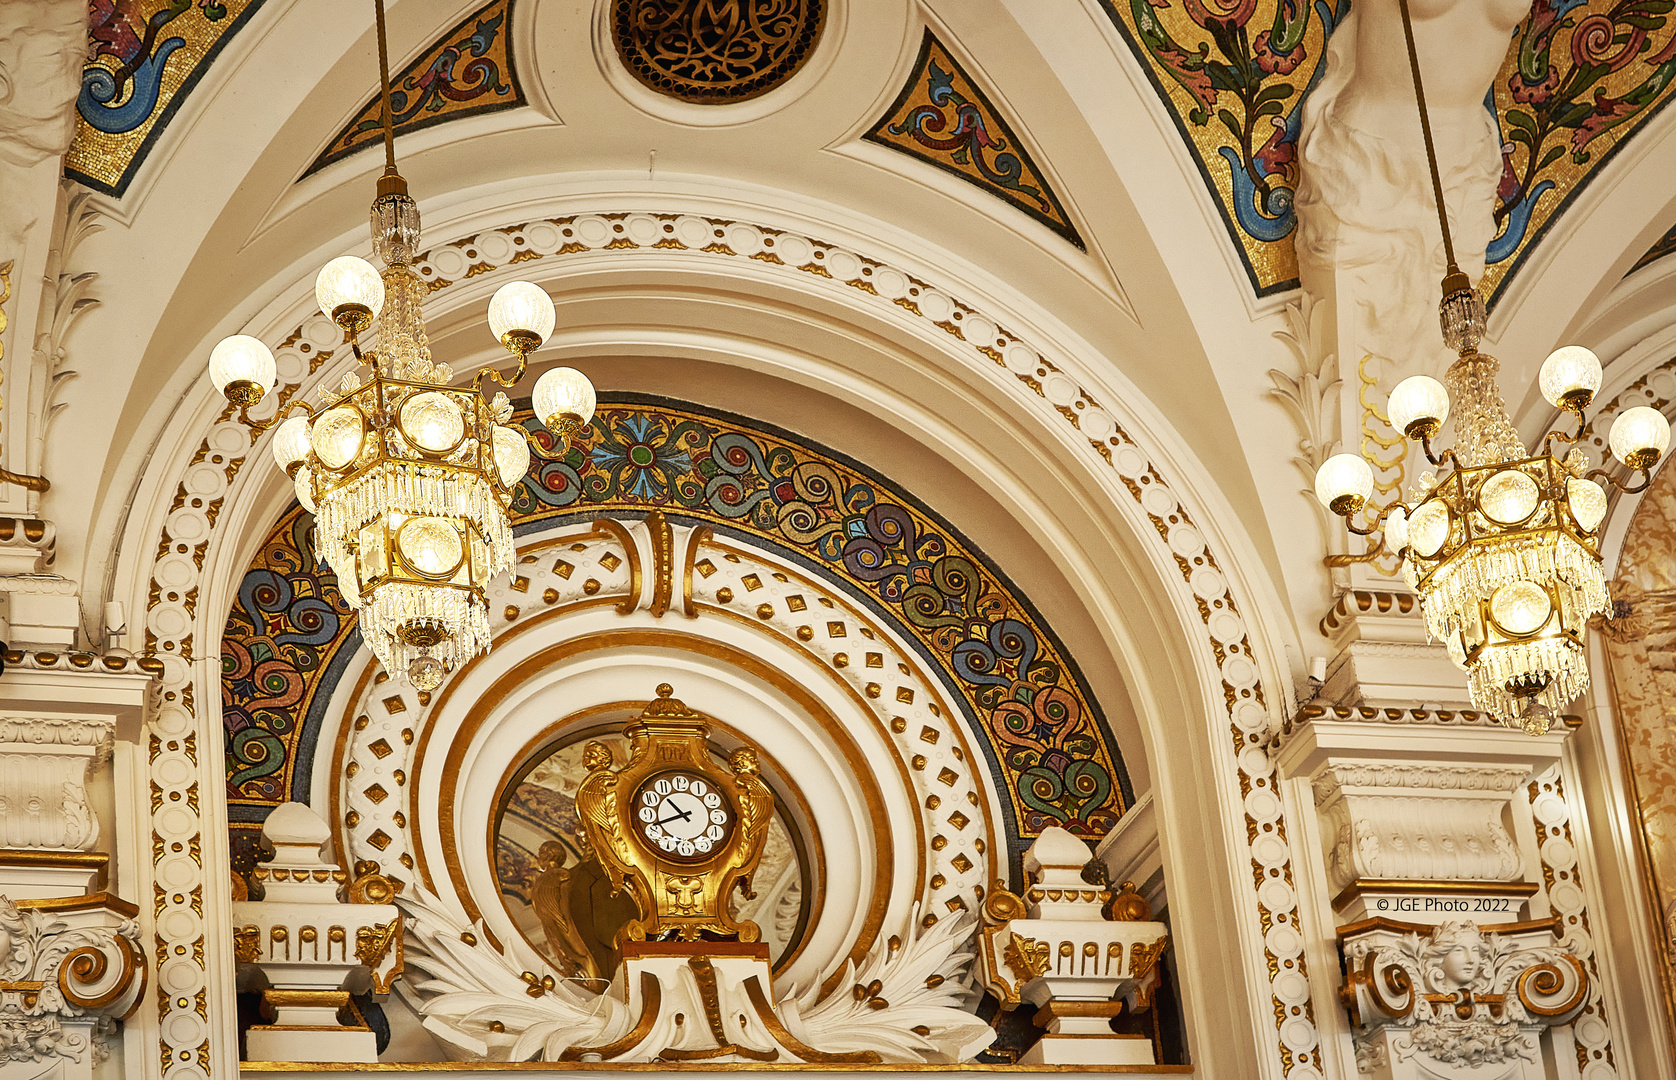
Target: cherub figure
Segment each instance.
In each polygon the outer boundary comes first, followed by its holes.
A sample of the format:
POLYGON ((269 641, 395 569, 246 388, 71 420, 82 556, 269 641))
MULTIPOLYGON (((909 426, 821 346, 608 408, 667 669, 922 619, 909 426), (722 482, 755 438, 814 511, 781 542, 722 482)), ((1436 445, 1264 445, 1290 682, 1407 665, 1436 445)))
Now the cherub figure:
MULTIPOLYGON (((735 785, 740 813, 739 828, 748 845, 738 862, 742 865, 754 865, 767 836, 767 826, 774 810, 775 800, 773 792, 762 779, 759 755, 755 749, 747 746, 739 748, 729 758, 729 764, 735 775, 735 785)), ((738 885, 746 899, 754 899, 756 894, 751 888, 749 874, 744 874, 738 880, 738 885)))
POLYGON ((590 979, 600 979, 601 975, 596 962, 570 918, 570 873, 565 864, 567 856, 563 845, 557 841, 547 841, 541 845, 537 857, 539 869, 532 887, 532 906, 541 925, 550 950, 571 967, 571 973, 590 979))

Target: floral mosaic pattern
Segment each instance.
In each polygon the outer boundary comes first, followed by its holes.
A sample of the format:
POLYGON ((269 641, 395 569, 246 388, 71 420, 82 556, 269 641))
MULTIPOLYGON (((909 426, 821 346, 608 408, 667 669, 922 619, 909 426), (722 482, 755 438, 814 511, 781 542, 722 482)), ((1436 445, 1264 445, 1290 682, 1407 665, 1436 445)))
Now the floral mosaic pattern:
POLYGON ((1503 170, 1496 213, 1500 233, 1490 245, 1483 289, 1492 302, 1554 221, 1631 136, 1669 102, 1676 75, 1676 29, 1669 17, 1676 0, 1536 0, 1527 19, 1520 25, 1491 95, 1502 137, 1503 170))
MULTIPOLYGON (((654 399, 618 395, 559 461, 535 463, 512 504, 514 526, 522 532, 545 520, 662 509, 673 518, 701 522, 767 542, 859 593, 888 618, 959 696, 987 748, 997 785, 1009 794, 1018 837, 1030 837, 1055 824, 1092 838, 1110 831, 1132 796, 1115 741, 1072 661, 1028 601, 959 534, 910 496, 850 461, 765 425, 654 399)), ((308 681, 351 641, 352 621, 338 621, 332 636, 313 622, 300 634, 277 610, 283 577, 290 596, 337 596, 328 574, 294 563, 309 522, 295 507, 283 519, 245 580, 224 639, 223 690, 230 702, 267 702, 251 673, 276 692, 272 707, 228 711, 228 746, 251 746, 251 762, 228 752, 229 799, 274 804, 290 797, 276 778, 291 768, 310 701, 330 695, 333 679, 308 681), (244 662, 268 640, 280 647, 272 671, 244 662)), ((524 407, 516 419, 544 442, 550 438, 524 407)))
POLYGON ((229 813, 233 823, 235 863, 241 870, 249 868, 262 821, 271 807, 294 798, 307 799, 308 767, 313 735, 307 722, 317 695, 322 706, 335 681, 332 660, 355 652, 361 637, 333 574, 319 564, 307 539, 314 520, 294 505, 273 529, 241 583, 222 641, 221 680, 229 813))
POLYGON ((910 79, 887 113, 864 138, 897 149, 961 177, 1018 208, 1082 250, 1086 246, 1057 197, 1003 116, 928 29, 910 79))
POLYGON ((1104 9, 1144 67, 1155 90, 1166 104, 1220 210, 1258 297, 1298 287, 1298 268, 1291 238, 1296 224, 1293 199, 1298 177, 1297 145, 1304 97, 1323 73, 1326 40, 1349 11, 1349 0, 1100 0, 1104 9))
POLYGON ((88 58, 77 103, 77 132, 65 160, 65 175, 109 196, 121 196, 168 122, 228 41, 265 2, 259 0, 89 0, 88 58))
MULTIPOLYGON (((509 31, 514 0, 493 0, 458 23, 391 80, 393 124, 397 136, 437 124, 524 105, 526 101, 518 81, 509 31)), ((310 165, 305 176, 382 141, 382 99, 375 94, 310 165)))

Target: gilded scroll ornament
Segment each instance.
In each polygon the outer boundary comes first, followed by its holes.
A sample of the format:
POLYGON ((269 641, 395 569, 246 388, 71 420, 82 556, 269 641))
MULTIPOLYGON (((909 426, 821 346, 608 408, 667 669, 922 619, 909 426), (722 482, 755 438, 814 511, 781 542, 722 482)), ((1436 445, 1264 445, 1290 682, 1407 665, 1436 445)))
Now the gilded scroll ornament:
POLYGON ((608 16, 615 50, 624 65, 639 81, 660 94, 697 104, 727 104, 757 97, 781 85, 804 65, 818 42, 826 19, 826 0, 613 0, 608 16))

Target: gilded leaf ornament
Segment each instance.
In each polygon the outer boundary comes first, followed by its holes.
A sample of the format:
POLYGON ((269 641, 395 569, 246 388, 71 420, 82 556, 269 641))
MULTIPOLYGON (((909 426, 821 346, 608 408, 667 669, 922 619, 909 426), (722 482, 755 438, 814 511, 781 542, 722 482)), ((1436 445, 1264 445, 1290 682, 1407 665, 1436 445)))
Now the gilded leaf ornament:
POLYGON ((964 179, 1029 215, 1080 249, 1087 248, 1058 197, 1010 125, 980 87, 927 28, 911 77, 892 106, 864 137, 870 141, 896 149, 964 179))
POLYGON ((1009 939, 1003 955, 1008 965, 1018 977, 1021 984, 1042 976, 1048 971, 1052 944, 1014 933, 1009 939))
MULTIPOLYGON (((515 0, 492 0, 444 33, 391 79, 392 121, 397 136, 447 122, 521 106, 527 103, 518 80, 510 30, 515 0)), ((382 138, 382 102, 375 92, 303 173, 308 176, 365 148, 378 145, 382 138)))

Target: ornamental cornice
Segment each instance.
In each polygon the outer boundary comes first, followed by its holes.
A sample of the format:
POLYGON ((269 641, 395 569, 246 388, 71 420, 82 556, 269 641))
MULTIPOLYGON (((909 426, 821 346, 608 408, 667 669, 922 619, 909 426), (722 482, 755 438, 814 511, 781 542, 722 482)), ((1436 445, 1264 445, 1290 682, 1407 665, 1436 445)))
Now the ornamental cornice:
MULTIPOLYGON (((1318 806, 1347 788, 1424 790, 1469 793, 1490 793, 1502 797, 1509 797, 1530 778, 1530 769, 1526 767, 1462 766, 1434 763, 1415 764, 1331 763, 1311 781, 1318 806)), ((1395 792, 1384 790, 1378 793, 1387 796, 1395 792)))
POLYGON ((0 744, 24 744, 50 746, 94 747, 108 750, 114 738, 114 722, 104 719, 54 718, 33 718, 0 716, 0 744))

